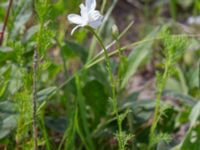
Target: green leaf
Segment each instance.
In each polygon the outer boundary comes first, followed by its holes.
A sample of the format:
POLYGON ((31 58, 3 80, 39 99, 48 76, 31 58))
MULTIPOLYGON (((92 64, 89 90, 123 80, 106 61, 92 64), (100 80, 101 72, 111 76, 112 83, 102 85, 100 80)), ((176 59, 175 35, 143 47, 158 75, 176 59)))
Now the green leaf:
MULTIPOLYGON (((152 39, 151 41, 144 43, 134 48, 134 49, 131 53, 128 58, 128 67, 126 72, 125 75, 124 79, 122 83, 121 88, 124 88, 126 84, 129 80, 136 72, 138 68, 141 64, 151 53, 151 48, 153 44, 154 41, 152 39)), ((159 30, 159 28, 157 28, 153 30, 145 39, 149 39, 153 38, 158 34, 159 30)))
POLYGON ((17 123, 17 117, 16 112, 15 112, 13 103, 12 103, 8 101, 5 101, 0 103, 0 139, 4 138, 10 134, 15 127, 16 129, 17 123))
POLYGON ((83 89, 83 94, 85 97, 86 103, 92 107, 90 108, 94 111, 96 120, 97 120, 102 116, 106 114, 106 110, 107 106, 106 108, 108 101, 108 96, 105 90, 103 85, 98 81, 97 80, 94 80, 87 82, 83 89))
POLYGON ((175 92, 182 92, 181 84, 175 79, 173 78, 168 78, 166 84, 165 89, 169 90, 169 89, 175 92))
POLYGON ((185 104, 190 106, 194 106, 195 104, 196 99, 188 95, 182 94, 182 93, 171 90, 166 90, 163 92, 163 96, 171 97, 176 99, 185 104))
POLYGON ((47 126, 49 128, 54 131, 62 133, 64 133, 67 128, 68 121, 67 120, 65 117, 54 118, 50 117, 45 117, 45 123, 47 126))
POLYGON ((13 129, 16 128, 17 123, 15 122, 17 122, 16 119, 16 115, 12 115, 4 119, 0 122, 0 139, 1 139, 5 137, 10 134, 13 129))
POLYGON ((73 58, 74 57, 79 56, 83 62, 86 62, 87 57, 87 53, 85 49, 86 48, 84 48, 78 44, 73 42, 67 41, 66 41, 62 47, 61 49, 62 53, 65 57, 69 59, 69 58, 73 58))
POLYGON ((12 34, 12 37, 16 37, 19 33, 24 28, 26 23, 30 18, 32 14, 32 4, 30 0, 25 0, 27 1, 20 1, 17 3, 14 2, 13 6, 14 8, 13 10, 15 14, 16 15, 14 19, 15 19, 13 23, 14 24, 13 27, 14 27, 11 34, 12 34))
POLYGON ((15 58, 14 57, 14 52, 12 48, 10 47, 0 47, 0 59, 1 57, 0 61, 0 65, 2 63, 4 65, 6 60, 11 59, 15 58))
POLYGON ((187 150, 188 148, 193 149, 199 149, 200 145, 199 141, 198 140, 200 137, 200 127, 199 123, 200 109, 200 100, 193 108, 191 112, 189 117, 190 123, 190 127, 182 142, 179 146, 180 148, 181 146, 181 150, 187 150))
POLYGON ((0 83, 0 96, 1 98, 6 91, 7 87, 9 81, 8 80, 3 82, 1 80, 0 83))
POLYGON ((55 91, 56 91, 57 87, 49 87, 47 88, 42 90, 38 92, 37 97, 38 95, 38 101, 43 102, 41 101, 47 100, 50 95, 55 91))
POLYGON ((12 67, 11 76, 9 82, 8 89, 11 94, 13 94, 19 90, 23 85, 22 78, 24 75, 23 75, 21 70, 19 68, 18 69, 16 65, 13 65, 12 67))
POLYGON ((28 29, 24 36, 23 41, 23 43, 25 43, 29 41, 39 30, 40 25, 39 27, 39 25, 34 25, 36 26, 32 26, 32 27, 28 29))
POLYGON ((196 124, 198 119, 200 115, 200 101, 198 102, 197 103, 193 108, 189 117, 191 123, 190 126, 192 127, 196 125, 194 124, 196 124))
POLYGON ((132 110, 131 112, 135 117, 136 120, 134 120, 138 123, 142 123, 147 120, 148 120, 152 113, 153 108, 154 110, 155 104, 155 100, 141 100, 137 101, 133 100, 134 101, 128 101, 123 104, 121 108, 123 110, 131 109, 132 110))

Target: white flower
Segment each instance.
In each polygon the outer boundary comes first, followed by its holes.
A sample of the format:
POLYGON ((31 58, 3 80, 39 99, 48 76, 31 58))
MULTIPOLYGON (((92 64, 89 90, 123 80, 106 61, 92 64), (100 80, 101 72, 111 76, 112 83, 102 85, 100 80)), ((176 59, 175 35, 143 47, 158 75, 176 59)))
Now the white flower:
POLYGON ((76 27, 72 29, 71 33, 72 35, 77 28, 87 26, 87 25, 90 26, 95 29, 101 25, 103 17, 100 13, 99 11, 95 10, 96 6, 96 0, 86 0, 85 6, 84 4, 82 4, 80 5, 81 13, 80 11, 81 15, 74 14, 70 14, 68 15, 68 19, 71 23, 76 24, 78 25, 76 27))

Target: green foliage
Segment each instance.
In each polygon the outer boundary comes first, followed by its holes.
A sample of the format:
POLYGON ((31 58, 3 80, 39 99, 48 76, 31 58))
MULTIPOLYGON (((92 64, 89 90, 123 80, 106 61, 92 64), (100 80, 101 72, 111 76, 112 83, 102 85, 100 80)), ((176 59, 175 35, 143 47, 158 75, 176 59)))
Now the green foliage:
POLYGON ((144 40, 144 41, 147 40, 147 42, 145 42, 145 43, 134 48, 134 51, 129 55, 127 65, 128 63, 128 66, 124 76, 124 79, 123 79, 121 87, 124 88, 127 83, 129 80, 131 76, 135 74, 139 66, 140 65, 147 59, 151 52, 150 48, 152 47, 153 41, 154 40, 148 41, 148 39, 156 38, 154 37, 156 37, 158 32, 159 32, 159 28, 154 29, 148 36, 147 34, 147 36, 144 40))
MULTIPOLYGON (((171 149, 186 150, 198 150, 200 137, 199 114, 200 83, 199 62, 200 51, 199 46, 198 24, 187 24, 187 18, 199 15, 199 0, 141 1, 114 1, 103 0, 97 2, 97 10, 101 10, 104 17, 102 26, 95 31, 91 30, 95 37, 83 28, 70 37, 71 26, 67 20, 68 13, 78 13, 81 0, 13 0, 13 4, 6 29, 4 41, 0 49, 0 149, 12 150, 17 149, 28 150, 33 149, 32 125, 33 69, 33 56, 34 50, 38 50, 37 86, 37 124, 39 149, 78 150, 104 150, 117 149, 144 150, 148 149, 167 150, 171 149), (153 121, 153 111, 157 109, 153 121), (114 24, 115 30, 111 31, 114 24)), ((0 32, 5 18, 8 1, 2 0, 0 4, 0 32)))
POLYGON ((1 125, 0 132, 0 139, 2 139, 9 135, 16 127, 17 126, 17 122, 16 120, 17 118, 16 111, 15 111, 13 103, 9 101, 4 101, 0 103, 0 116, 1 120, 0 125, 1 125))
MULTIPOLYGON (((161 38, 163 42, 164 48, 164 53, 163 53, 165 58, 164 61, 164 73, 157 73, 156 80, 157 93, 156 94, 156 104, 154 116, 153 124, 150 131, 150 138, 149 149, 156 144, 154 140, 155 140, 155 132, 157 125, 158 122, 160 118, 159 119, 159 114, 162 113, 162 110, 160 110, 160 103, 162 94, 166 85, 167 79, 174 73, 174 69, 173 68, 176 63, 182 56, 186 48, 187 43, 185 37, 174 37, 170 35, 166 28, 165 27, 161 33, 161 38)), ((167 136, 163 136, 164 134, 160 134, 165 138, 167 136)), ((160 141, 156 141, 157 143, 160 141)), ((161 138, 160 138, 161 140, 163 139, 161 138)))
POLYGON ((169 63, 170 66, 168 67, 174 66, 177 61, 182 57, 186 49, 187 44, 188 40, 186 36, 183 35, 182 37, 176 37, 176 35, 174 36, 170 35, 168 30, 166 29, 168 28, 164 28, 162 32, 161 33, 161 38, 163 41, 164 51, 163 53, 165 57, 165 62, 163 63, 169 63))
POLYGON ((185 150, 189 146, 193 149, 198 149, 199 145, 200 147, 198 140, 200 136, 200 131, 199 133, 200 129, 199 121, 200 111, 200 102, 197 102, 197 103, 193 108, 190 114, 189 118, 190 122, 190 126, 188 131, 187 132, 186 137, 185 135, 183 142, 178 146, 182 149, 185 150))
POLYGON ((50 5, 49 0, 36 0, 34 6, 35 4, 35 9, 38 16, 39 20, 41 23, 45 21, 45 19, 47 19, 49 12, 50 9, 48 8, 50 8, 49 3, 50 5))
POLYGON ((92 80, 87 83, 86 84, 83 88, 83 94, 86 99, 86 103, 90 106, 94 113, 94 117, 97 122, 98 119, 99 121, 101 117, 106 115, 108 95, 105 90, 103 86, 100 82, 96 80, 92 80), (88 92, 88 91, 92 91, 93 92, 88 92), (100 106, 102 107, 99 107, 100 106))

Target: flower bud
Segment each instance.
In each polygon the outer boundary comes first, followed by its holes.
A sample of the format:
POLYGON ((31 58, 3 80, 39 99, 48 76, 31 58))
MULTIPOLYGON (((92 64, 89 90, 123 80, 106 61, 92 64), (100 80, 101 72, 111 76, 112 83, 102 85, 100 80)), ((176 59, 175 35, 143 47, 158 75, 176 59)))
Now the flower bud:
POLYGON ((112 28, 112 35, 115 39, 116 38, 119 36, 119 31, 117 26, 115 25, 113 25, 112 28))

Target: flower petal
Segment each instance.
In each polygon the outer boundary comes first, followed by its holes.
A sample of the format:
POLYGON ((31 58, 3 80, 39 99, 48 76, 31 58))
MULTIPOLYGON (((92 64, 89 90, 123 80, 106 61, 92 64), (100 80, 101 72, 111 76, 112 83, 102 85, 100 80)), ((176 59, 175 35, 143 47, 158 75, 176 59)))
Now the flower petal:
POLYGON ((72 23, 80 25, 84 23, 85 22, 83 18, 80 16, 76 14, 72 14, 68 15, 68 20, 72 23))
POLYGON ((102 18, 99 18, 99 19, 89 22, 89 25, 93 28, 95 29, 99 27, 102 23, 102 18))
POLYGON ((102 20, 103 17, 100 13, 99 11, 95 10, 96 11, 92 11, 89 13, 90 19, 90 20, 95 21, 93 20, 98 20, 100 17, 102 20))
POLYGON ((86 8, 84 4, 81 4, 80 7, 81 11, 81 15, 84 19, 88 20, 88 12, 89 12, 87 8, 87 6, 86 8))
POLYGON ((101 25, 103 18, 103 17, 100 13, 99 11, 93 11, 90 15, 89 25, 94 28, 95 28, 95 29, 101 25))
POLYGON ((96 0, 86 0, 86 6, 89 11, 91 10, 95 10, 96 6, 96 0))

